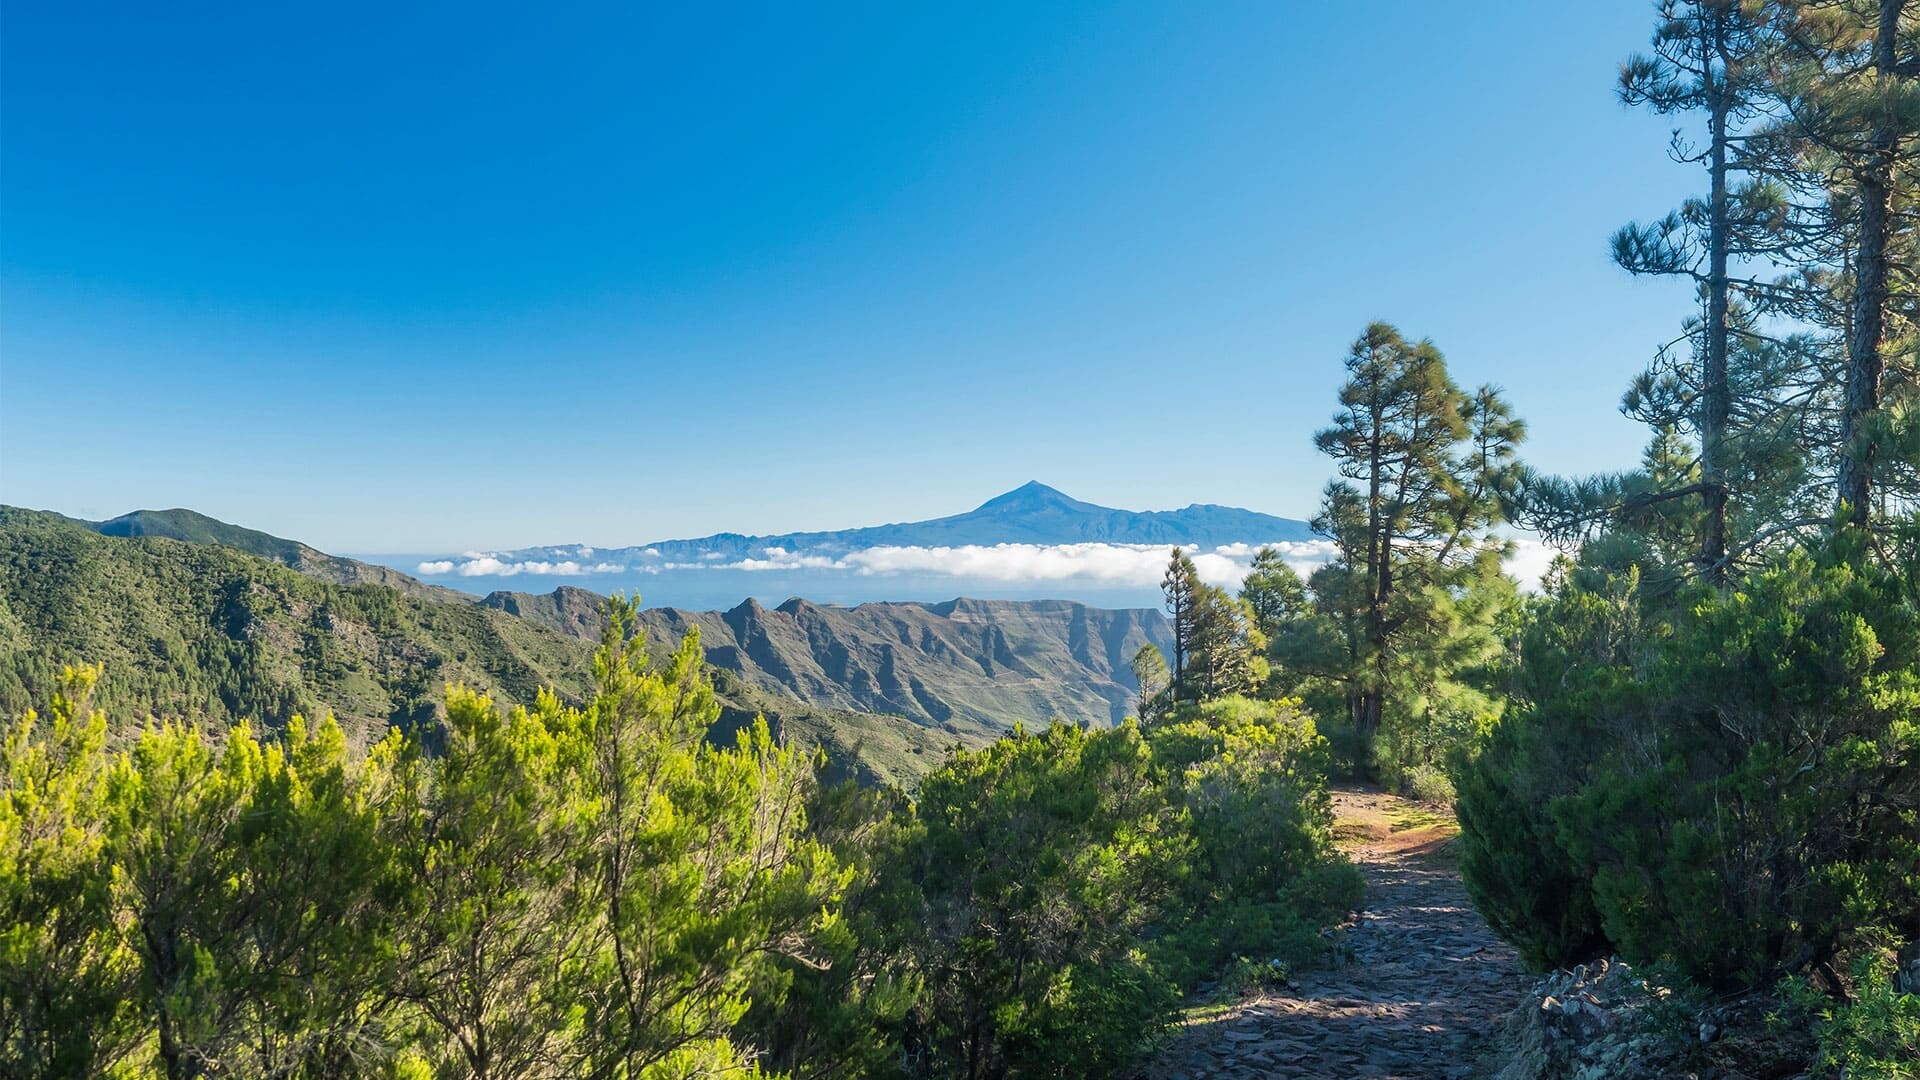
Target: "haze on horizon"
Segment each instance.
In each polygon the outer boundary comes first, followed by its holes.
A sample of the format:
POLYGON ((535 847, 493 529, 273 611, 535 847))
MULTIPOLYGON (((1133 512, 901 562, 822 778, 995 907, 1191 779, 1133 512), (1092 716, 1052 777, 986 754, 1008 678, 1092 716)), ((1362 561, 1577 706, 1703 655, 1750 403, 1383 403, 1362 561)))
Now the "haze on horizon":
POLYGON ((1643 436, 1614 411, 1621 390, 1692 305, 1684 286, 1632 281, 1606 258, 1610 230, 1675 204, 1690 177, 1660 159, 1667 126, 1619 107, 1608 87, 1620 57, 1645 38, 1645 5, 1546 7, 1502 0, 1464 16, 1409 2, 1371 10, 1244 5, 1205 14, 1148 5, 981 8, 965 27, 904 9, 822 18, 794 11, 540 13, 499 4, 468 7, 458 20, 368 5, 294 11, 227 5, 98 16, 79 5, 10 8, 0 48, 0 500, 93 518, 179 505, 336 551, 442 551, 817 529, 939 517, 1036 476, 1087 501, 1141 510, 1212 502, 1304 519, 1330 472, 1309 439, 1327 420, 1347 343, 1373 317, 1437 341, 1461 383, 1499 382, 1534 432, 1523 454, 1547 471, 1586 472, 1631 463, 1643 436))

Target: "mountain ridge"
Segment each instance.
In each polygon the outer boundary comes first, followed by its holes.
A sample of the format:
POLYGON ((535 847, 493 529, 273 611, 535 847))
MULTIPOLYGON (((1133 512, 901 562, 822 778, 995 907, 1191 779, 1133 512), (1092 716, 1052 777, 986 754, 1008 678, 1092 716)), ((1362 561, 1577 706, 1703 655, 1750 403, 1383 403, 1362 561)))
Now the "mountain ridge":
POLYGON ((393 568, 326 553, 303 543, 227 522, 182 507, 163 510, 136 510, 101 522, 59 516, 107 537, 159 537, 188 543, 219 546, 253 554, 305 574, 339 585, 375 584, 393 588, 405 593, 451 603, 472 602, 472 595, 443 586, 423 582, 393 568))
MULTIPOLYGON (((453 603, 375 583, 339 584, 239 548, 146 533, 132 536, 103 535, 85 520, 0 505, 0 714, 13 715, 45 702, 65 665, 99 662, 106 670, 91 700, 114 718, 116 738, 151 716, 219 728, 244 720, 277 729, 295 715, 336 717, 354 744, 369 745, 393 725, 421 730, 432 745, 448 683, 487 692, 499 705, 531 705, 542 688, 578 703, 591 692, 592 643, 462 597, 453 603)), ((760 714, 779 738, 826 753, 830 773, 870 782, 909 783, 963 738, 900 718, 823 708, 763 691, 729 671, 711 670, 722 713, 709 737, 724 739, 760 714)), ((654 635, 647 645, 658 656, 678 643, 654 635)))
MULTIPOLYGON (((698 628, 707 662, 762 690, 824 708, 900 715, 927 726, 969 735, 996 734, 1017 721, 1041 723, 1056 717, 1101 727, 1130 716, 1137 689, 1129 665, 1142 644, 1171 647, 1171 625, 1157 609, 1101 609, 1069 600, 986 600, 962 597, 942 602, 874 601, 843 608, 794 597, 771 609, 750 598, 725 611, 699 611, 670 607, 644 608, 640 624, 654 635, 673 641, 698 628)), ((596 593, 563 585, 546 595, 497 591, 479 601, 570 635, 596 641, 603 625, 596 593)))
POLYGON ((1085 503, 1039 481, 1031 481, 962 513, 930 519, 833 530, 762 534, 723 532, 696 538, 667 540, 610 548, 579 544, 545 545, 493 552, 492 557, 514 561, 623 560, 649 566, 704 560, 738 561, 772 554, 833 556, 870 548, 991 546, 1002 544, 1056 545, 1086 543, 1212 547, 1238 543, 1301 542, 1316 538, 1309 523, 1224 505, 1196 503, 1174 510, 1133 511, 1085 503))

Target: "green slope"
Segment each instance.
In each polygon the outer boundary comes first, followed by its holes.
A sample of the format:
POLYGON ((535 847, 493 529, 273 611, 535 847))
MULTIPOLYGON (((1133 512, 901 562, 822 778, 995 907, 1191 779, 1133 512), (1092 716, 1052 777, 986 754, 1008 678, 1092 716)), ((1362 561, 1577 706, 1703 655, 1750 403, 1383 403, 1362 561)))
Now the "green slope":
POLYGON ((193 543, 228 547, 258 555, 286 565, 298 558, 306 545, 221 521, 191 510, 178 508, 169 510, 139 510, 92 525, 101 535, 124 537, 157 536, 193 543))
MULTIPOLYGON (((1037 724, 1056 717, 1087 725, 1113 724, 1131 712, 1135 688, 1129 665, 1133 654, 1146 642, 1169 648, 1169 623, 1155 610, 1104 610, 1066 601, 986 601, 959 599, 941 604, 871 603, 849 608, 816 605, 796 598, 771 611, 750 600, 725 613, 650 608, 641 619, 658 647, 673 643, 697 626, 709 665, 736 674, 735 687, 760 691, 770 713, 793 718, 796 708, 841 716, 845 727, 873 729, 874 724, 846 719, 851 714, 895 716, 932 731, 898 733, 916 749, 957 738, 978 742, 1020 723, 1037 724)), ((454 607, 476 605, 582 642, 598 640, 602 596, 566 585, 544 595, 499 591, 477 601, 468 594, 420 582, 397 571, 319 552, 307 545, 182 509, 134 512, 97 524, 40 514, 111 537, 163 537, 199 546, 247 552, 316 579, 342 586, 378 585, 454 607)), ((865 745, 879 746, 888 741, 871 729, 865 745)), ((408 683, 395 708, 414 699, 408 683)), ((361 713, 374 709, 379 702, 360 701, 361 713)), ((821 723, 818 743, 833 741, 821 723)))
POLYGON ((147 713, 221 725, 245 718, 277 726, 295 713, 333 713, 358 740, 378 737, 389 723, 429 722, 446 683, 464 683, 512 702, 528 702, 545 684, 570 697, 584 692, 589 675, 588 652, 582 643, 497 611, 468 604, 448 604, 377 584, 337 585, 240 550, 149 536, 105 537, 55 515, 3 508, 0 515, 0 707, 16 712, 38 699, 63 664, 98 661, 108 668, 97 701, 116 715, 147 713))
POLYGON ((327 554, 305 544, 211 518, 191 510, 177 508, 163 511, 139 510, 102 522, 86 524, 102 535, 121 537, 161 537, 194 544, 219 546, 253 554, 308 575, 341 585, 383 585, 408 593, 449 603, 470 603, 473 597, 452 589, 421 582, 391 568, 327 554))
MULTIPOLYGON (((152 714, 220 727, 245 718, 278 727, 294 714, 335 715, 358 743, 378 739, 391 724, 434 725, 445 684, 465 683, 508 703, 529 703, 543 686, 576 701, 589 689, 592 643, 462 596, 457 604, 379 584, 336 584, 213 540, 186 542, 165 537, 100 535, 90 525, 53 514, 0 507, 0 710, 12 715, 43 699, 63 664, 98 662, 107 667, 95 701, 121 722, 152 714)), ((909 782, 937 762, 952 737, 891 717, 860 716, 799 703, 722 674, 723 737, 761 712, 784 739, 826 751, 838 773, 872 781, 909 782)), ((672 644, 655 633, 658 650, 672 644)))
MULTIPOLYGON (((100 523, 0 507, 0 708, 16 711, 39 699, 63 664, 97 660, 108 666, 99 701, 120 716, 136 710, 219 725, 245 717, 276 726, 295 713, 333 713, 361 741, 377 738, 391 723, 432 724, 446 683, 467 683, 509 703, 527 703, 543 685, 572 700, 586 691, 603 598, 568 586, 548 594, 494 593, 483 600, 186 510, 140 511, 100 523)), ((645 611, 641 623, 658 652, 696 628, 725 703, 728 732, 762 712, 782 738, 825 750, 842 773, 870 780, 910 782, 955 743, 978 744, 1018 723, 1037 724, 1056 717, 1094 726, 1112 723, 1130 712, 1134 689, 1128 662, 1143 642, 1167 646, 1168 623, 1155 611, 1107 611, 1065 601, 952 601, 944 604, 878 603, 840 609, 794 600, 770 610, 750 600, 727 612, 645 611)))

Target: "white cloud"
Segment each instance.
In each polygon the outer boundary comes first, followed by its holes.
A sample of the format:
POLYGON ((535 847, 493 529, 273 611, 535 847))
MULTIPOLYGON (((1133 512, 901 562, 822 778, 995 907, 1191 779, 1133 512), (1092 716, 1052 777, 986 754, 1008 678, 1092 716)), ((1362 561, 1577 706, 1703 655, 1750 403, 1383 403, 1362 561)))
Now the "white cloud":
MULTIPOLYGON (((1006 544, 945 547, 879 547, 853 552, 842 561, 862 574, 931 573, 1007 582, 1079 580, 1126 586, 1156 585, 1164 574, 1171 546, 1094 543, 1058 545, 1006 544)), ((1203 581, 1223 587, 1235 587, 1247 574, 1252 555, 1261 545, 1236 544, 1208 551, 1196 550, 1190 554, 1203 581)), ((1275 544, 1289 561, 1308 568, 1323 562, 1331 555, 1331 545, 1319 542, 1275 544)))
POLYGON ((623 572, 627 568, 620 564, 604 562, 589 565, 570 560, 555 562, 533 560, 508 562, 491 555, 482 555, 457 562, 450 560, 420 562, 416 572, 425 575, 439 575, 454 574, 465 577, 508 577, 521 575, 580 576, 623 572))
POLYGON ((1504 570, 1520 582, 1521 587, 1529 592, 1538 591, 1540 582, 1556 557, 1561 553, 1558 548, 1534 538, 1513 538, 1514 550, 1504 563, 1504 570))
MULTIPOLYGON (((869 577, 911 573, 1003 582, 1075 581, 1114 586, 1155 586, 1163 576, 1171 545, 1091 543, 1055 545, 1019 544, 940 546, 881 546, 834 556, 800 553, 780 547, 762 548, 763 556, 726 561, 721 553, 703 553, 695 562, 674 562, 634 567, 605 562, 589 565, 574 561, 508 561, 494 554, 470 553, 459 560, 441 560, 419 563, 419 574, 471 577, 507 577, 523 575, 579 576, 605 573, 722 570, 753 572, 840 570, 869 577)), ((1253 554, 1265 545, 1242 543, 1189 551, 1203 580, 1220 587, 1235 588, 1247 573, 1253 554)), ((1272 543, 1289 564, 1304 573, 1332 558, 1332 545, 1325 541, 1272 543)))
MULTIPOLYGON (((422 561, 415 571, 424 576, 496 577, 533 576, 575 577, 627 573, 655 574, 676 571, 840 571, 867 576, 919 574, 1001 582, 1074 582, 1121 587, 1158 586, 1166 566, 1170 545, 1091 543, 1048 545, 1006 543, 994 545, 925 546, 880 546, 834 556, 801 553, 778 547, 762 548, 763 556, 726 561, 721 553, 706 553, 693 562, 663 562, 632 566, 612 562, 513 560, 475 551, 456 558, 422 561)), ((1333 545, 1326 540, 1262 543, 1238 543, 1188 551, 1204 581, 1219 587, 1235 589, 1248 572, 1253 555, 1262 547, 1273 546, 1287 563, 1304 576, 1333 558, 1333 545)), ((1516 547, 1505 568, 1532 591, 1558 551, 1532 537, 1511 537, 1516 547)))
POLYGON ((732 570, 755 571, 812 569, 844 569, 848 565, 844 561, 825 556, 805 556, 781 551, 777 556, 764 559, 747 558, 718 567, 706 567, 732 570))

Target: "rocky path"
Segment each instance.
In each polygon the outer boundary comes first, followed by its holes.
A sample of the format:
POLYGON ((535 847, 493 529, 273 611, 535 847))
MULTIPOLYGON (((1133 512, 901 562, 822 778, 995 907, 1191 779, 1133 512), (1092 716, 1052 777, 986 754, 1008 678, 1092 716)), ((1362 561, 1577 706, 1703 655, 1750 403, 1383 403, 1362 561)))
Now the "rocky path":
POLYGON ((1482 1058, 1489 1037, 1525 994, 1528 984, 1511 949, 1497 940, 1470 904, 1446 846, 1454 831, 1453 824, 1383 792, 1341 789, 1334 794, 1338 833, 1368 881, 1365 908, 1348 928, 1339 959, 1330 967, 1297 973, 1287 987, 1258 994, 1189 1021, 1154 1060, 1144 1075, 1192 1080, 1203 1077, 1396 1078, 1400 1080, 1453 1080, 1487 1074, 1482 1058))

